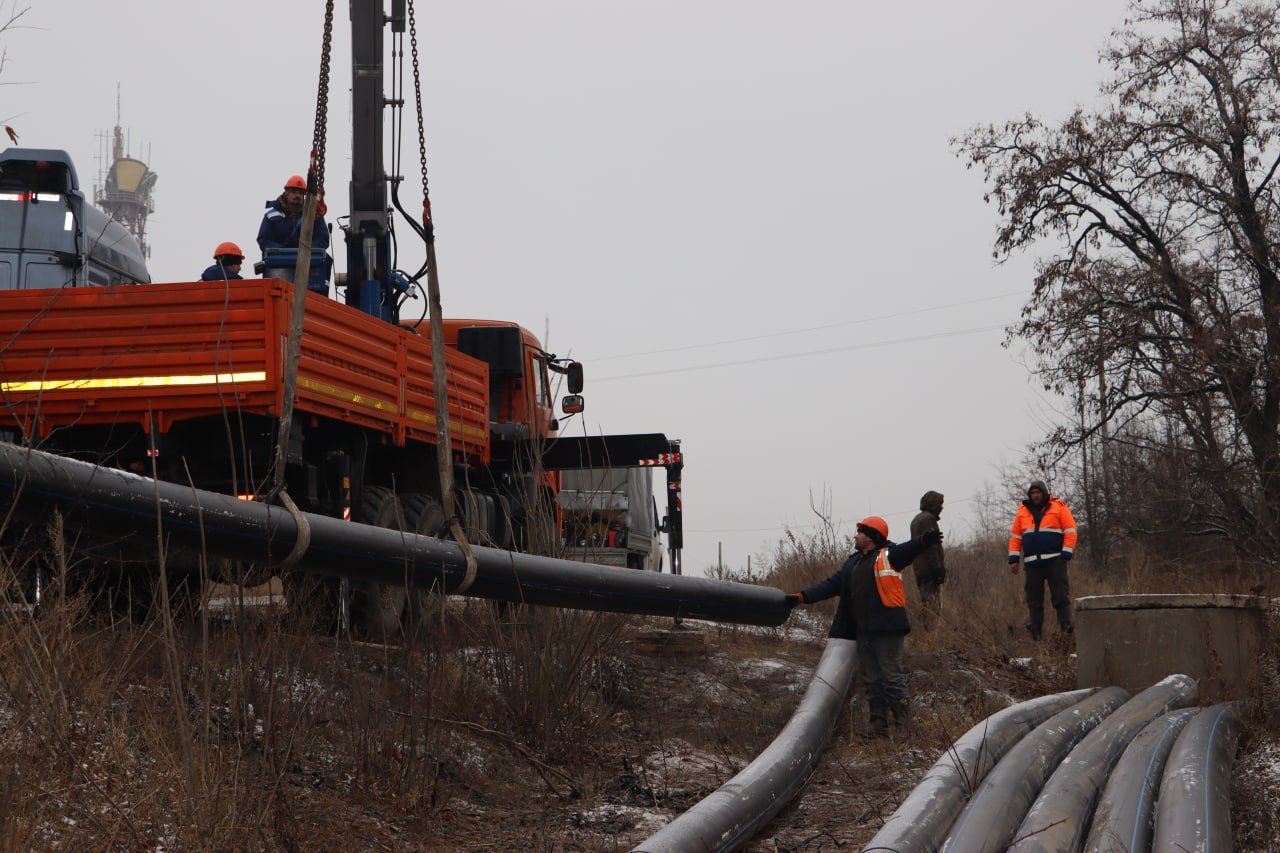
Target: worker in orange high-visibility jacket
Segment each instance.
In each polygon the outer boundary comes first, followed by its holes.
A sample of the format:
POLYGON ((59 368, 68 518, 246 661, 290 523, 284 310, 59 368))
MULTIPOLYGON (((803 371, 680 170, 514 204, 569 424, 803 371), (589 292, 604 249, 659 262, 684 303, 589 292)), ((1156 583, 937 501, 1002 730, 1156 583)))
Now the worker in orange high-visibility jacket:
POLYGON ((855 551, 833 575, 803 591, 786 595, 789 606, 817 602, 839 595, 840 599, 829 633, 829 637, 856 640, 860 674, 869 705, 870 721, 867 736, 876 737, 887 735, 889 712, 893 714, 896 726, 901 730, 910 725, 910 707, 906 676, 902 663, 905 636, 910 629, 901 574, 923 550, 942 541, 942 534, 936 528, 899 545, 888 541, 889 527, 883 518, 871 515, 857 524, 855 538, 855 551))
POLYGON ((1055 610, 1060 628, 1065 635, 1073 632, 1067 564, 1072 558, 1077 542, 1076 523, 1066 503, 1051 495, 1044 481, 1033 481, 1028 488, 1027 497, 1019 506, 1011 528, 1008 559, 1011 572, 1016 574, 1025 567, 1025 592, 1029 615, 1027 630, 1034 641, 1041 639, 1044 617, 1044 587, 1048 584, 1051 603, 1055 610))

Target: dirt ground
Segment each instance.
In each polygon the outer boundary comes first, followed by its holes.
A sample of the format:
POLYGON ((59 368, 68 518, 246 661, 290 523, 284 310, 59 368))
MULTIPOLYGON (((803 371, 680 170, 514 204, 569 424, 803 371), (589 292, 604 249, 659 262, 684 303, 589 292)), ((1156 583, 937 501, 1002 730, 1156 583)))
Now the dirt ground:
MULTIPOLYGON (((63 626, 54 614, 0 622, 0 849, 627 851, 731 778, 771 742, 792 714, 823 651, 825 617, 807 613, 784 631, 546 611, 514 632, 511 622, 494 623, 493 633, 417 651, 296 634, 282 628, 224 623, 188 626, 167 641, 151 630, 63 626)), ((861 701, 851 699, 814 774, 795 801, 750 843, 750 851, 860 850, 951 741, 983 718, 1012 702, 1075 687, 1071 645, 1059 637, 1041 645, 1010 637, 1005 652, 980 658, 945 649, 945 641, 916 632, 908 639, 906 661, 918 724, 910 737, 867 741, 858 735, 866 721, 861 701)), ((1251 711, 1233 776, 1233 819, 1236 851, 1280 850, 1280 733, 1251 711)))
MULTIPOLYGON (((631 849, 743 768, 780 731, 804 690, 822 650, 822 639, 801 634, 727 629, 708 625, 688 625, 680 630, 688 642, 667 647, 650 642, 654 632, 665 630, 656 623, 639 624, 626 643, 629 688, 612 722, 613 739, 580 769, 584 788, 575 796, 553 793, 556 783, 529 771, 468 791, 443 809, 425 844, 432 849, 622 851, 631 849)), ((846 706, 824 758, 798 799, 749 844, 750 851, 861 850, 953 738, 981 719, 1011 702, 1075 687, 1070 647, 1060 641, 1037 648, 1027 642, 1026 657, 974 661, 958 653, 910 653, 906 659, 919 724, 911 737, 868 741, 857 735, 866 718, 856 699, 846 706)), ((1256 722, 1244 732, 1235 778, 1233 820, 1238 851, 1280 851, 1280 734, 1260 729, 1256 722)))

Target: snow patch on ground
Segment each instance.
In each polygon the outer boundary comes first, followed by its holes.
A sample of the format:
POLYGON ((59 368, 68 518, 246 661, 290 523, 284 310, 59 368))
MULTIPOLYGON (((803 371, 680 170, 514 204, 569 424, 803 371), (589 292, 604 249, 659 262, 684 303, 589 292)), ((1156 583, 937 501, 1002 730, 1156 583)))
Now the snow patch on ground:
POLYGON ((592 809, 572 813, 569 818, 578 827, 611 834, 637 829, 653 832, 665 825, 671 819, 643 808, 623 805, 606 804, 592 809))

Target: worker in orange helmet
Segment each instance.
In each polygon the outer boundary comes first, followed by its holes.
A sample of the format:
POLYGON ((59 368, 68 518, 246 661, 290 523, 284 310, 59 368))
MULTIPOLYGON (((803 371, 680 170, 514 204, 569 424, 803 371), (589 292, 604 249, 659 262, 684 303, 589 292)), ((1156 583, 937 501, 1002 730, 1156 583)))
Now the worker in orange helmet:
POLYGON ((201 276, 201 281, 242 280, 240 272, 244 256, 239 246, 231 242, 222 242, 215 248, 213 256, 214 264, 205 269, 201 276))
MULTIPOLYGON (((277 198, 266 202, 266 208, 257 237, 257 241, 262 251, 272 248, 297 248, 299 244, 304 197, 308 184, 302 176, 293 175, 285 183, 282 192, 277 198)), ((327 249, 329 245, 329 232, 323 217, 327 211, 322 201, 317 206, 313 227, 312 249, 327 249)))
POLYGON ((906 675, 902 663, 905 635, 910 632, 902 573, 921 552, 942 541, 942 533, 936 528, 925 532, 919 537, 900 544, 890 543, 888 522, 878 516, 870 516, 857 523, 853 552, 837 571, 824 580, 786 598, 789 606, 818 602, 838 595, 840 599, 829 633, 832 638, 856 640, 860 674, 869 707, 868 738, 888 735, 888 720, 891 711, 898 731, 904 731, 911 723, 910 706, 906 675))

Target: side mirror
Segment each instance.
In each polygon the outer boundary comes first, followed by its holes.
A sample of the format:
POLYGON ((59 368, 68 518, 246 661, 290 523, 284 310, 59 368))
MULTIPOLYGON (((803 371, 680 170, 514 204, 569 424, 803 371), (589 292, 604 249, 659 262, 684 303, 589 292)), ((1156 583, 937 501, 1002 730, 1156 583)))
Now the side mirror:
POLYGON ((583 368, 581 363, 576 361, 571 363, 567 366, 566 373, 566 378, 568 391, 572 395, 580 395, 584 386, 583 368))
POLYGON ((572 394, 563 398, 562 403, 562 411, 566 414, 574 414, 581 413, 585 407, 585 402, 583 397, 579 394, 572 394))

